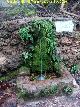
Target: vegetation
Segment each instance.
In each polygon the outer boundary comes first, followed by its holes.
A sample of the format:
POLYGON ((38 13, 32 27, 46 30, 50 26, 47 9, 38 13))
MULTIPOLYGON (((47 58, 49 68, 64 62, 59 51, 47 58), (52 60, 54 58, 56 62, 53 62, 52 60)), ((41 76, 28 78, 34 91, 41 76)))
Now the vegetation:
POLYGON ((26 90, 17 89, 17 97, 19 98, 23 98, 25 100, 29 97, 29 93, 27 92, 26 91, 26 90))
POLYGON ((29 4, 28 6, 24 4, 25 5, 16 6, 18 5, 5 9, 5 13, 9 16, 18 16, 16 15, 20 16, 18 15, 22 16, 20 15, 25 16, 31 16, 36 14, 36 11, 34 7, 31 7, 29 4))
POLYGON ((60 95, 60 93, 67 95, 71 95, 73 92, 73 88, 72 87, 65 84, 64 83, 64 87, 60 87, 59 85, 52 85, 48 87, 46 87, 42 89, 36 93, 37 92, 28 92, 27 90, 23 89, 19 89, 17 90, 17 94, 18 98, 23 98, 25 100, 33 98, 47 97, 49 96, 56 95, 58 95, 56 94, 60 95))
POLYGON ((18 73, 19 73, 17 69, 16 71, 12 71, 7 73, 8 74, 0 77, 0 81, 8 81, 17 77, 18 73))
POLYGON ((73 92, 73 88, 69 86, 64 86, 63 90, 64 94, 69 95, 71 95, 73 92))
POLYGON ((14 71, 8 71, 8 73, 3 76, 0 76, 0 81, 11 81, 9 80, 14 79, 20 74, 28 74, 26 75, 30 74, 30 72, 28 68, 24 66, 21 67, 14 71))
POLYGON ((78 65, 77 64, 73 64, 70 71, 73 75, 74 74, 78 73, 78 65))
POLYGON ((41 90, 39 94, 40 97, 43 97, 52 95, 56 94, 59 90, 59 89, 58 85, 53 85, 51 86, 47 88, 47 87, 41 90))
POLYGON ((57 43, 57 39, 55 35, 55 27, 53 23, 51 21, 47 20, 35 20, 31 22, 30 21, 29 25, 24 28, 21 28, 19 31, 20 36, 23 41, 26 42, 27 42, 26 49, 26 51, 22 53, 22 56, 25 63, 27 67, 28 67, 32 70, 30 71, 45 72, 51 70, 51 71, 55 71, 60 74, 61 73, 60 70, 60 61, 61 61, 59 57, 56 52, 57 43))
POLYGON ((35 98, 48 96, 56 94, 59 90, 58 87, 58 85, 52 85, 52 86, 44 88, 45 89, 40 90, 40 92, 36 93, 32 93, 27 91, 23 89, 17 89, 17 94, 18 98, 24 98, 22 99, 27 100, 29 98, 35 98))
MULTIPOLYGON (((47 0, 42 0, 44 1, 40 0, 27 0, 27 3, 33 3, 46 4, 48 5, 50 3, 59 3, 59 4, 63 3, 63 4, 67 3, 67 0, 49 0, 51 1, 47 0)), ((7 0, 7 2, 13 4, 11 3, 16 4, 17 2, 17 0, 7 0)), ((21 5, 25 3, 25 0, 18 0, 18 1, 21 5)))

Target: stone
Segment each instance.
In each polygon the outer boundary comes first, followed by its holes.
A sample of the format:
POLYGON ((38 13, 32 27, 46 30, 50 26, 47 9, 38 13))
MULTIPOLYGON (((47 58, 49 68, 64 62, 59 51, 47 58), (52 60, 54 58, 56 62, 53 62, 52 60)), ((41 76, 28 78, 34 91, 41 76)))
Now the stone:
POLYGON ((20 43, 19 40, 13 39, 10 43, 11 46, 14 46, 19 44, 20 43))
POLYGON ((29 75, 30 73, 30 69, 24 66, 23 66, 19 68, 19 75, 27 75, 25 74, 29 75))
POLYGON ((13 56, 9 57, 6 61, 6 65, 5 65, 7 69, 12 70, 13 70, 17 69, 20 65, 21 59, 17 56, 13 56))
POLYGON ((71 51, 75 52, 79 52, 78 51, 77 47, 73 47, 72 46, 71 51))
POLYGON ((34 93, 38 93, 37 96, 41 90, 46 88, 47 87, 48 88, 53 85, 57 85, 61 83, 64 83, 64 85, 68 85, 72 86, 74 84, 75 86, 75 83, 73 83, 74 78, 72 76, 70 73, 70 71, 69 73, 66 67, 64 67, 64 65, 61 66, 62 77, 58 78, 51 79, 47 79, 43 81, 40 80, 40 81, 37 80, 31 81, 29 76, 21 76, 17 77, 16 84, 17 82, 17 87, 21 89, 24 88, 22 89, 26 90, 26 92, 32 93, 36 94, 34 93), (26 77, 29 77, 27 80, 26 77))
POLYGON ((75 87, 79 89, 79 85, 76 83, 75 79, 73 79, 73 83, 74 87, 75 87))
POLYGON ((10 49, 6 49, 8 50, 3 50, 3 54, 8 55, 12 55, 12 50, 10 49))
POLYGON ((65 61, 68 61, 69 60, 69 56, 65 54, 63 54, 61 58, 65 61))
POLYGON ((12 36, 11 35, 11 34, 4 30, 0 30, 0 38, 2 38, 6 39, 12 36))
POLYGON ((57 54, 61 54, 61 48, 59 47, 57 47, 57 54))
POLYGON ((0 47, 5 46, 9 45, 4 41, 0 41, 0 47))
POLYGON ((60 43, 64 45, 71 45, 72 44, 72 40, 67 38, 68 37, 62 37, 60 43))
POLYGON ((80 54, 77 55, 77 60, 80 60, 80 54))
POLYGON ((4 50, 3 49, 3 47, 0 47, 0 51, 4 50))
POLYGON ((19 26, 16 22, 11 22, 13 21, 10 22, 6 24, 6 28, 8 32, 15 32, 13 31, 18 30, 19 26))
POLYGON ((6 59, 8 59, 2 54, 0 54, 0 65, 2 65, 6 63, 6 59))
POLYGON ((70 47, 66 46, 61 48, 61 52, 66 53, 66 54, 70 52, 70 47))
POLYGON ((16 95, 12 95, 11 97, 7 98, 5 102, 0 106, 2 107, 17 107, 17 100, 16 95))

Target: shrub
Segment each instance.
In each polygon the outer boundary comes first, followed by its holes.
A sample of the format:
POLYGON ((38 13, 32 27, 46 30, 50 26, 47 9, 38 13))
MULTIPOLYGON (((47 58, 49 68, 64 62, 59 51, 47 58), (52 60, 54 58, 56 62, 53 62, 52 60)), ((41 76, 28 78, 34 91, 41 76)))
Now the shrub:
POLYGON ((70 71, 72 74, 76 74, 78 71, 78 65, 77 64, 73 64, 70 71))
POLYGON ((63 91, 63 93, 67 95, 71 95, 73 92, 73 91, 72 87, 68 86, 64 86, 63 91))
POLYGON ((58 92, 59 87, 57 86, 59 85, 52 85, 50 88, 50 94, 52 95, 58 92))
POLYGON ((47 20, 35 20, 31 22, 30 22, 27 27, 23 28, 21 28, 19 32, 20 36, 21 37, 23 41, 27 41, 26 51, 27 49, 27 51, 23 53, 23 57, 27 66, 32 69, 30 70, 32 71, 43 72, 51 70, 52 72, 54 68, 54 70, 58 73, 62 73, 60 71, 60 59, 57 54, 56 51, 57 43, 57 39, 55 35, 55 27, 53 23, 51 21, 47 20))
POLYGON ((19 70, 14 70, 16 71, 8 71, 8 73, 6 75, 2 76, 0 76, 0 81, 10 81, 11 79, 15 79, 17 76, 19 72, 17 71, 19 70))
POLYGON ((25 101, 29 96, 29 94, 26 90, 22 89, 22 90, 18 88, 17 87, 17 91, 16 94, 17 92, 17 97, 20 98, 24 99, 25 101))
POLYGON ((29 38, 32 36, 28 34, 29 30, 29 29, 30 28, 26 27, 19 30, 19 32, 20 36, 23 41, 29 41, 29 38))
POLYGON ((17 94, 18 98, 23 98, 25 100, 33 98, 45 97, 53 95, 55 95, 58 91, 59 90, 58 85, 53 85, 49 87, 44 87, 46 88, 39 90, 41 91, 36 93, 32 92, 28 92, 27 90, 17 88, 17 94))
POLYGON ((53 95, 57 93, 58 91, 58 85, 53 85, 49 87, 47 87, 41 90, 39 94, 41 98, 42 97, 53 95))
POLYGON ((50 95, 49 89, 47 88, 43 89, 42 89, 39 94, 40 97, 44 97, 50 95))

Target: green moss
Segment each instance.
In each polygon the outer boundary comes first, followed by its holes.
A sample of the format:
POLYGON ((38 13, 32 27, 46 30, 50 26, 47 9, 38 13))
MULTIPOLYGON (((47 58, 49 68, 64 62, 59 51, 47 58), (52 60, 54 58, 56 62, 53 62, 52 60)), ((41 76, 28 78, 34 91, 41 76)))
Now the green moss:
POLYGON ((10 70, 7 74, 7 75, 0 77, 0 81, 8 81, 17 77, 18 73, 19 73, 17 69, 16 71, 11 71, 10 73, 10 70))
POLYGON ((30 73, 30 69, 25 66, 21 66, 18 70, 20 75, 21 74, 25 74, 29 75, 30 73))

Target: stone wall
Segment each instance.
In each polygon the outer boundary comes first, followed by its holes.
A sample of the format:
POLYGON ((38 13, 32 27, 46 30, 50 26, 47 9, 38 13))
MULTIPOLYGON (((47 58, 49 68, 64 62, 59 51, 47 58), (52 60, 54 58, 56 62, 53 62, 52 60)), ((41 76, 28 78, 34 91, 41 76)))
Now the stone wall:
POLYGON ((22 52, 24 47, 26 46, 21 42, 21 41, 18 34, 19 25, 18 27, 16 23, 11 23, 13 22, 9 23, 7 22, 6 24, 4 23, 1 24, 0 31, 0 71, 4 71, 13 70, 17 68, 20 64, 21 63, 20 58, 22 52))
POLYGON ((60 37, 58 34, 59 39, 58 37, 58 49, 57 50, 61 57, 61 58, 67 67, 70 68, 75 62, 75 64, 79 64, 80 60, 80 33, 76 31, 76 32, 71 33, 73 34, 68 34, 62 35, 62 38, 60 34, 60 37))

